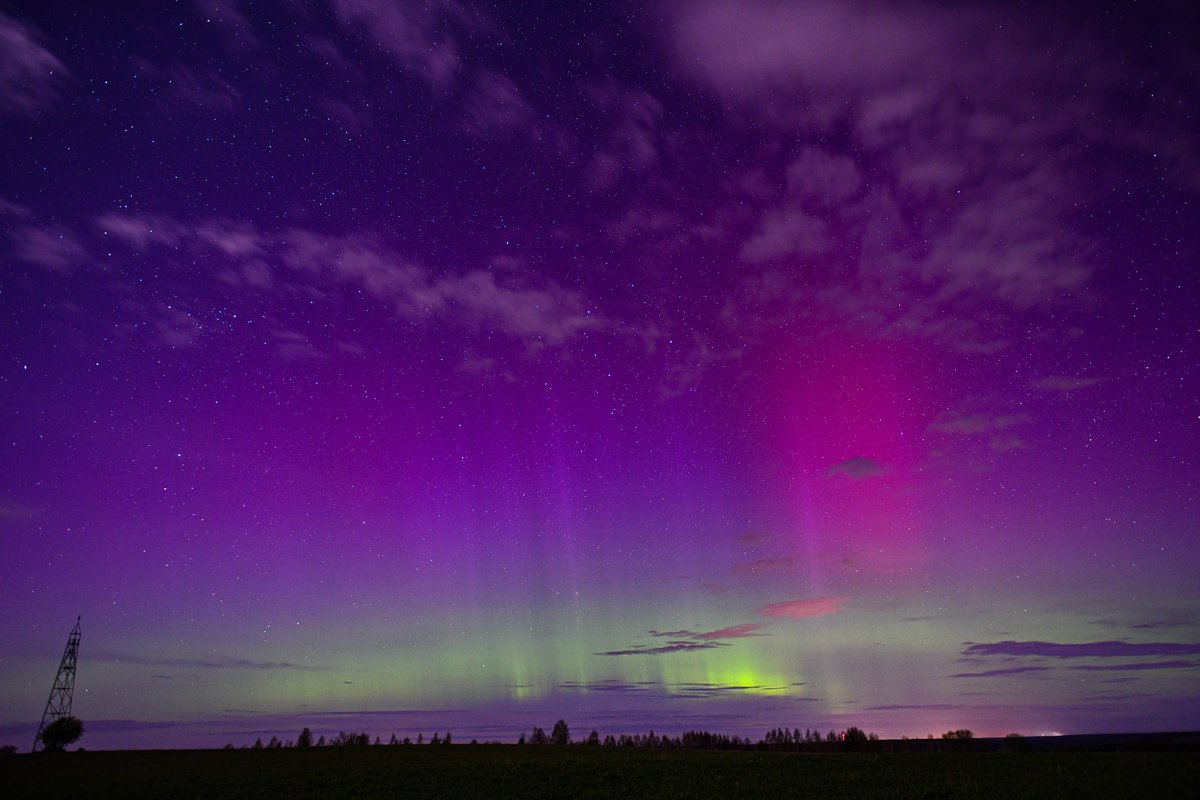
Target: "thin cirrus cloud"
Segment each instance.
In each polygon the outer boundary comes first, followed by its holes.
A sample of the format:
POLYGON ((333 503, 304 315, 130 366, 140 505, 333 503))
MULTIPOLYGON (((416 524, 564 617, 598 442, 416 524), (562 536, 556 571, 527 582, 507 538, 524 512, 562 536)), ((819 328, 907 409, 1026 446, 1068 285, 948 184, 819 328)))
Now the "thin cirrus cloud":
POLYGON ((759 631, 767 625, 763 623, 742 623, 740 624, 705 632, 695 632, 687 630, 679 630, 662 632, 654 630, 649 631, 650 636, 656 638, 672 637, 665 645, 636 645, 621 649, 600 652, 596 655, 616 656, 633 655, 660 655, 731 646, 723 640, 770 635, 759 631))
POLYGON ((1009 656, 1026 656, 1065 659, 1080 658, 1142 657, 1196 655, 1200 654, 1200 644, 1171 642, 1143 643, 1133 643, 1121 641, 1103 641, 1067 644, 1041 641, 1017 641, 1008 640, 994 643, 969 643, 961 653, 966 657, 1009 656))
POLYGON ((191 658, 151 658, 134 654, 114 653, 96 653, 97 658, 106 659, 119 663, 143 666, 186 668, 215 669, 289 670, 308 671, 319 671, 325 668, 317 666, 285 661, 258 661, 251 659, 215 654, 210 656, 191 658))
POLYGON ((1100 384, 1106 382, 1107 378, 1061 376, 1052 376, 1033 381, 1032 388, 1043 391, 1058 393, 1068 393, 1100 384))
POLYGON ((796 619, 804 619, 824 616, 836 613, 842 610, 849 598, 828 596, 813 598, 804 598, 770 604, 761 607, 755 612, 762 616, 796 619))
POLYGON ((712 631, 694 634, 693 638, 700 640, 716 640, 767 635, 758 632, 765 625, 762 623, 745 623, 712 631))
POLYGON ((52 53, 37 42, 38 34, 32 29, 0 12, 0 113, 23 117, 32 116, 52 106, 58 100, 58 86, 69 74, 64 64, 52 53))
POLYGON ((584 295, 548 279, 518 276, 512 280, 481 268, 439 275, 367 236, 327 236, 314 231, 295 229, 274 234, 244 222, 212 219, 192 226, 170 218, 108 213, 95 220, 101 234, 138 250, 160 249, 167 258, 181 253, 215 255, 225 260, 227 266, 215 274, 223 282, 263 290, 287 288, 271 263, 283 263, 285 279, 302 288, 347 284, 391 305, 399 316, 413 321, 441 321, 470 326, 491 326, 506 332, 533 350, 561 344, 584 331, 602 328, 609 324, 600 313, 593 313, 584 295))
POLYGON ((864 457, 853 457, 829 468, 828 475, 839 475, 855 479, 865 479, 883 474, 888 470, 883 465, 872 459, 864 457))
POLYGON ((609 656, 644 655, 660 655, 672 653, 711 649, 728 646, 722 642, 710 641, 705 642, 683 641, 672 641, 665 645, 655 646, 648 646, 636 645, 628 648, 597 652, 596 655, 609 656))
POLYGON ((1038 666, 1029 666, 1025 667, 1018 667, 987 670, 976 672, 970 672, 956 673, 951 675, 952 678, 986 678, 1007 676, 1021 674, 1048 671, 1050 667, 1038 666))

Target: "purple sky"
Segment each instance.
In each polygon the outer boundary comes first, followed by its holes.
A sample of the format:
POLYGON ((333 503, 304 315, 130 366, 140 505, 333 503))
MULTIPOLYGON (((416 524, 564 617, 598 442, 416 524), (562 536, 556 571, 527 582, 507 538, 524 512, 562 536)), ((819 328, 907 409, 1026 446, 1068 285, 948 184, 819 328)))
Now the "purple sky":
POLYGON ((282 2, 75 3, 15 1, 0 9, 0 740, 28 746, 75 615, 84 616, 75 712, 88 722, 87 747, 219 745, 301 728, 504 739, 564 716, 578 732, 715 730, 759 737, 768 727, 865 728, 898 738, 967 727, 982 735, 1200 728, 1200 372, 1200 47, 1200 15, 1189 2, 1027 4, 737 1, 479 4, 467 0, 282 2))

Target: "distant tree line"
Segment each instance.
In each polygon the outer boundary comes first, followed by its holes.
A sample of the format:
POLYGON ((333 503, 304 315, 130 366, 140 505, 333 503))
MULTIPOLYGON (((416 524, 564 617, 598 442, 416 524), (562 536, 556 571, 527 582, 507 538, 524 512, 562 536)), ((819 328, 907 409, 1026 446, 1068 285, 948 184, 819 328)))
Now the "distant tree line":
POLYGON ((830 730, 824 737, 819 731, 781 728, 772 729, 762 738, 756 741, 749 737, 732 736, 704 731, 691 731, 675 736, 667 734, 659 735, 652 730, 647 734, 623 734, 616 736, 609 734, 602 738, 594 729, 580 742, 572 742, 568 723, 560 719, 554 726, 549 736, 542 727, 534 727, 527 739, 523 732, 518 740, 518 745, 562 745, 577 744, 586 746, 715 749, 772 750, 806 752, 866 752, 879 749, 880 739, 875 733, 866 733, 855 726, 839 732, 830 730))
MULTIPOLYGON (((877 752, 885 748, 878 735, 853 726, 840 731, 830 730, 824 734, 817 730, 779 727, 770 730, 760 739, 700 731, 690 731, 677 735, 657 734, 652 730, 646 734, 601 735, 594 729, 584 738, 574 742, 567 721, 559 719, 548 734, 542 727, 534 726, 528 737, 521 732, 517 745, 626 747, 778 751, 827 753, 842 752, 877 752)), ((312 729, 305 727, 294 741, 283 742, 273 735, 266 745, 258 738, 251 749, 330 747, 359 747, 384 745, 378 735, 373 739, 366 733, 340 733, 327 739, 323 734, 314 741, 312 729)), ((973 733, 965 728, 942 733, 940 746, 948 750, 963 750, 972 748, 973 733)), ((407 736, 400 739, 393 732, 386 746, 425 745, 426 741, 423 733, 418 734, 415 742, 407 736)), ((454 740, 448 730, 443 737, 435 731, 427 742, 431 745, 450 745, 454 740)), ((1008 738, 1011 749, 1018 749, 1025 742, 1018 734, 1010 734, 1008 738)), ((479 744, 473 738, 470 744, 479 744)))

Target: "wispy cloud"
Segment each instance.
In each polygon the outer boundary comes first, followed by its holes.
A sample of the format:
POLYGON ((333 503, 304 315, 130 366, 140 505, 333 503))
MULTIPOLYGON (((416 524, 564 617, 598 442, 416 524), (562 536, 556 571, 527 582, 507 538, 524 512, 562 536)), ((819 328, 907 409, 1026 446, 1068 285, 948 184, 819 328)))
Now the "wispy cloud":
POLYGON ((610 321, 594 310, 582 292, 561 285, 553 279, 509 270, 474 269, 437 273, 368 236, 328 236, 315 231, 296 229, 273 233, 241 221, 213 219, 191 224, 165 217, 128 214, 104 214, 95 220, 101 235, 141 251, 158 249, 163 257, 179 259, 181 266, 200 254, 223 265, 213 273, 222 282, 264 292, 292 295, 298 287, 307 290, 348 286, 388 304, 400 318, 415 322, 440 322, 467 327, 490 327, 521 341, 529 352, 559 345, 584 332, 611 327, 610 321))
POLYGON ((635 694, 658 693, 681 699, 698 699, 734 694, 758 694, 788 691, 792 687, 788 685, 747 684, 733 684, 702 682, 669 683, 658 681, 624 682, 612 679, 593 681, 568 681, 557 684, 558 688, 569 691, 614 693, 621 694, 635 694))
POLYGON ((464 40, 488 34, 496 35, 498 30, 494 22, 474 5, 454 0, 432 0, 420 3, 400 3, 389 0, 332 0, 331 6, 337 19, 352 31, 362 34, 385 53, 404 71, 417 76, 439 91, 450 89, 457 81, 462 67, 461 44, 464 40))
POLYGON ((39 36, 35 30, 0 12, 0 112, 16 116, 31 116, 52 106, 57 101, 59 85, 70 76, 65 66, 54 54, 38 43, 39 36))
POLYGON ((970 643, 962 652, 964 657, 1007 656, 1027 656, 1066 659, 1077 658, 1142 657, 1192 655, 1200 654, 1200 644, 1168 642, 1146 643, 1133 643, 1122 641, 1104 641, 1066 644, 1040 641, 1006 641, 991 643, 970 643))
POLYGON ((745 548, 756 547, 768 542, 772 537, 768 534, 757 532, 752 532, 740 535, 737 540, 738 545, 745 548))
POLYGON ((974 413, 970 414, 947 413, 940 416, 928 425, 928 430, 939 433, 957 435, 975 435, 1000 431, 1029 422, 1031 418, 1025 414, 974 413))
POLYGON ((839 612, 848 601, 848 598, 828 596, 829 597, 804 598, 769 604, 761 607, 755 612, 762 616, 801 619, 825 616, 839 612))
POLYGON ((1195 669, 1200 668, 1200 662, 1178 660, 1170 661, 1097 665, 1077 665, 1070 668, 1087 671, 1133 671, 1179 669, 1195 669))
POLYGON ((1106 382, 1107 378, 1061 376, 1053 376, 1036 380, 1031 384, 1032 388, 1043 391, 1059 393, 1068 393, 1100 384, 1106 382))
POLYGON ((26 226, 18 228, 12 233, 13 245, 13 254, 17 260, 51 270, 66 273, 85 265, 89 259, 87 252, 76 236, 66 228, 56 225, 51 225, 46 227, 26 226))
POLYGON ((886 473, 886 467, 873 459, 862 457, 853 457, 831 467, 826 471, 830 475, 840 475, 855 479, 865 479, 886 473))
POLYGON ((694 634, 692 638, 704 641, 766 635, 757 632, 764 627, 764 623, 745 623, 716 630, 694 634))
POLYGON ((770 635, 759 631, 766 625, 762 623, 743 623, 723 628, 702 632, 695 632, 684 629, 663 632, 654 630, 649 631, 650 637, 671 639, 664 645, 635 645, 627 648, 602 652, 596 655, 658 655, 730 646, 722 640, 770 635))
POLYGON ((952 674, 950 677, 957 678, 982 678, 1006 676, 1019 674, 1048 671, 1050 667, 1038 666, 1028 666, 1024 667, 1003 668, 976 672, 968 672, 952 674))
POLYGON ((143 666, 209 669, 291 670, 304 671, 319 671, 326 668, 310 665, 285 661, 263 661, 217 654, 198 657, 158 658, 126 653, 97 652, 95 658, 123 664, 143 666))
POLYGON ((628 648, 599 652, 595 655, 612 656, 639 655, 659 655, 671 653, 711 649, 728 646, 721 642, 673 641, 666 645, 654 646, 636 645, 628 648))

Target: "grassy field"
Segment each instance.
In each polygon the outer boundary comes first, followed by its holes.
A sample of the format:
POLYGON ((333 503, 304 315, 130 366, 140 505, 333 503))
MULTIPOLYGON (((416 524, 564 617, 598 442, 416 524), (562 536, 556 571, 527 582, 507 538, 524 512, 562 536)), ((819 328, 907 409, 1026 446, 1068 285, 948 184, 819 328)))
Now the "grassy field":
POLYGON ((0 797, 44 800, 94 798, 275 798, 284 800, 356 798, 520 798, 716 799, 851 798, 1172 798, 1195 797, 1200 781, 1200 762, 1195 753, 1105 753, 811 754, 667 750, 615 748, 456 745, 448 747, 388 747, 258 750, 97 752, 0 757, 0 797))

